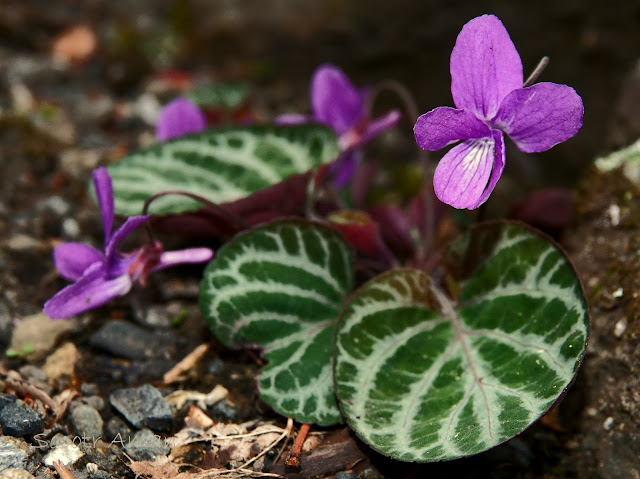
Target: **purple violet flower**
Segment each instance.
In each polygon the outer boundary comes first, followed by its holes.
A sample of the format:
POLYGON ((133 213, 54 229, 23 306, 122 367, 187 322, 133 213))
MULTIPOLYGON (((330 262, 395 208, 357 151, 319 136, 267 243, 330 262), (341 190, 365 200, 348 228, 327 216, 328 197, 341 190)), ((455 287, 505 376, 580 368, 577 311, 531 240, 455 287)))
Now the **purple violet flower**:
POLYGON ((471 20, 462 28, 452 52, 450 66, 452 80, 451 87, 454 103, 459 108, 439 107, 418 117, 414 130, 417 144, 425 150, 435 151, 457 141, 464 140, 446 153, 437 166, 434 176, 435 193, 440 200, 456 208, 475 209, 488 199, 503 171, 505 163, 504 132, 512 139, 522 152, 542 152, 574 136, 581 127, 584 109, 581 99, 572 87, 548 82, 538 83, 523 89, 523 69, 520 57, 505 27, 495 15, 484 15, 471 20))
POLYGON ((177 251, 163 252, 161 243, 148 244, 129 253, 121 253, 115 250, 119 243, 129 234, 148 219, 150 215, 129 217, 120 227, 113 231, 114 205, 112 182, 106 168, 98 168, 93 173, 94 184, 101 212, 105 235, 104 252, 82 243, 73 242, 63 243, 57 246, 54 251, 54 260, 57 268, 62 276, 74 282, 60 291, 45 303, 43 312, 52 318, 66 318, 100 306, 112 299, 127 293, 136 279, 143 285, 151 272, 178 264, 206 262, 213 257, 213 251, 208 248, 194 248, 177 251))
POLYGON ((358 149, 384 131, 394 126, 400 120, 400 114, 397 110, 393 110, 381 117, 374 119, 368 117, 366 109, 366 102, 369 89, 357 89, 340 68, 330 64, 325 64, 318 67, 314 72, 311 83, 310 92, 312 114, 310 116, 299 114, 285 114, 276 118, 276 124, 296 124, 308 122, 315 122, 327 124, 336 132, 340 149, 343 153, 335 163, 332 171, 335 183, 341 186, 347 183, 355 171, 358 161, 358 149))
POLYGON ((163 141, 193 133, 197 133, 205 130, 207 125, 206 117, 200 108, 188 99, 182 97, 178 97, 165 105, 160 112, 156 124, 156 136, 159 141, 163 141))

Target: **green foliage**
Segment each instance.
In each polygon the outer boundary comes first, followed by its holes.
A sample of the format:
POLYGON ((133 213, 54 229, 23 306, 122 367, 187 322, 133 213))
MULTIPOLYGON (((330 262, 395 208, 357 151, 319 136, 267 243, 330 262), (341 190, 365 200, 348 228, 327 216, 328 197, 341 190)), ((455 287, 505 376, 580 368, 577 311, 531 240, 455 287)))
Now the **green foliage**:
POLYGON ((250 230, 224 246, 206 269, 201 288, 201 306, 204 318, 218 338, 228 346, 258 346, 262 348, 268 364, 263 368, 258 379, 261 397, 277 411, 303 422, 327 425, 340 422, 341 418, 335 399, 331 363, 333 327, 347 295, 353 287, 352 252, 337 232, 320 224, 295 220, 275 222, 250 230))
MULTIPOLYGON (((215 203, 224 203, 238 200, 298 173, 303 173, 335 159, 339 153, 335 133, 326 127, 312 124, 290 126, 234 126, 211 130, 156 144, 143 150, 134 152, 108 167, 113 183, 116 213, 127 216, 140 214, 145 200, 150 196, 163 190, 178 189, 202 196, 215 203)), ((156 214, 169 214, 198 209, 202 204, 183 196, 169 195, 153 201, 150 212, 156 214)))
POLYGON ((350 425, 363 440, 382 453, 407 461, 447 460, 478 453, 504 442, 522 431, 549 409, 571 383, 585 351, 588 332, 587 310, 578 279, 562 253, 545 238, 520 225, 502 223, 471 230, 450 248, 448 258, 450 270, 461 283, 461 295, 455 302, 433 285, 426 273, 416 270, 394 270, 375 278, 352 296, 337 326, 335 376, 340 407, 350 425))

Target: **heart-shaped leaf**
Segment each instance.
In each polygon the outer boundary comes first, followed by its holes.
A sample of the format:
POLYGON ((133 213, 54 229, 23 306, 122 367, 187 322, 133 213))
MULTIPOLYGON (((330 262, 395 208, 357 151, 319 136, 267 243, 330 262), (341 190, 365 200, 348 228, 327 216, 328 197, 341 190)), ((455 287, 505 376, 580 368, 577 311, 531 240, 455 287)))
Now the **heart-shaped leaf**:
MULTIPOLYGON (((313 124, 276 126, 267 125, 233 126, 211 130, 160 143, 130 154, 107 168, 113 180, 116 213, 126 216, 140 214, 145 200, 151 195, 164 190, 183 190, 200 195, 215 203, 224 203, 234 201, 277 183, 292 175, 305 172, 335 159, 339 152, 335 133, 327 127, 313 124)), ((184 196, 168 195, 157 199, 151 204, 150 212, 156 214, 178 213, 200 208, 201 204, 184 196)))
POLYGON ((240 82, 236 83, 219 83, 211 85, 202 85, 188 92, 186 96, 193 102, 201 107, 216 107, 230 109, 240 106, 247 98, 250 92, 251 88, 249 84, 245 82, 240 82))
POLYGON ((373 279, 354 294, 337 324, 335 373, 336 389, 342 411, 351 426, 363 440, 382 453, 407 461, 428 461, 447 460, 478 453, 501 443, 521 432, 550 408, 571 383, 585 351, 588 332, 588 314, 579 281, 564 255, 546 238, 521 225, 502 223, 477 228, 466 234, 450 249, 452 272, 461 282, 461 295, 455 302, 432 285, 428 276, 419 270, 395 270, 373 279))
POLYGON ((335 398, 331 366, 333 327, 347 295, 353 286, 352 252, 339 233, 324 225, 298 220, 271 222, 242 234, 219 250, 215 259, 207 266, 201 286, 201 308, 205 319, 216 336, 227 346, 258 346, 263 348, 268 364, 262 369, 258 380, 261 397, 278 412, 303 422, 327 425, 340 422, 341 417, 335 398))

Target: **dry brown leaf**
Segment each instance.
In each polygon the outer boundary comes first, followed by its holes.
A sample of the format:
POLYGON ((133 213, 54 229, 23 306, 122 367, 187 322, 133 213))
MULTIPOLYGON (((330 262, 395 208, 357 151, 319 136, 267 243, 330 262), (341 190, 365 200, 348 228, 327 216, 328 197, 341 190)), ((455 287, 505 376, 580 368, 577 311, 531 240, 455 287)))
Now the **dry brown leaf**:
POLYGON ((53 55, 63 61, 71 63, 81 63, 85 61, 95 52, 98 43, 96 34, 89 26, 81 24, 71 27, 60 34, 54 41, 52 48, 53 55))
POLYGON ((62 418, 72 400, 80 394, 75 389, 66 389, 57 395, 53 399, 56 404, 55 415, 57 421, 62 418))
POLYGON ((217 385, 208 393, 202 393, 195 391, 180 390, 170 393, 165 399, 170 404, 174 404, 179 410, 188 401, 194 401, 201 409, 205 409, 226 398, 228 394, 228 390, 221 385, 217 385))
POLYGON ((195 473, 189 472, 179 472, 180 466, 170 462, 165 456, 152 461, 132 461, 128 466, 137 477, 152 477, 155 479, 195 479, 195 473))
POLYGON ((204 429, 209 428, 215 425, 215 422, 198 407, 194 405, 190 405, 187 414, 185 418, 185 422, 186 426, 193 427, 200 427, 204 429))

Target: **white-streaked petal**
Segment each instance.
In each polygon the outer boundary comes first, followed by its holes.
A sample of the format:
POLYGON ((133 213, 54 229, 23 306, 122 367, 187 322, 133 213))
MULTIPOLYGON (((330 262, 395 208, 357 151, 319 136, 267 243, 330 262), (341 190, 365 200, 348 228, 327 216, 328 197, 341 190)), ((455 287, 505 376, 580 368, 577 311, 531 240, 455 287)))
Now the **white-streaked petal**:
POLYGON ((482 203, 481 199, 490 179, 494 161, 495 146, 493 137, 467 140, 451 149, 440 161, 434 173, 434 189, 437 196, 441 201, 459 209, 475 209, 482 203))

